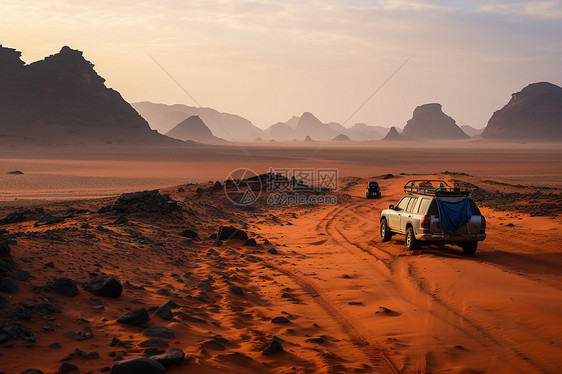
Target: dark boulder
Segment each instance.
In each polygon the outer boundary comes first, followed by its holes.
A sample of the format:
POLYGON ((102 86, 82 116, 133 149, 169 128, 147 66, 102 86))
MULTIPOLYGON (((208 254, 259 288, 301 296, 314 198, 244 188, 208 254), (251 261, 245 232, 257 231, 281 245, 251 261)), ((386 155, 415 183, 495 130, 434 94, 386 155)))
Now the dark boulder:
POLYGON ((165 369, 163 365, 159 362, 151 359, 145 358, 135 357, 137 358, 132 358, 115 363, 111 370, 111 374, 165 374, 165 369))
POLYGON ((179 208, 176 201, 172 200, 169 195, 161 195, 158 190, 150 190, 152 191, 147 191, 128 193, 122 194, 111 208, 112 210, 124 213, 132 213, 136 212, 151 213, 165 213, 173 211, 179 208))
POLYGON ((232 239, 247 240, 248 236, 246 232, 242 230, 235 228, 231 226, 221 226, 219 229, 218 235, 218 239, 221 240, 228 240, 232 239))
POLYGON ((155 327, 150 327, 143 332, 144 335, 149 337, 168 338, 168 339, 175 338, 175 332, 170 329, 166 327, 160 326, 153 326, 155 327))
POLYGON ((87 284, 85 288, 90 292, 97 296, 101 296, 111 298, 116 298, 120 296, 123 288, 121 283, 118 279, 111 275, 102 275, 93 279, 87 284))
POLYGON ((28 369, 23 371, 19 374, 44 374, 41 370, 35 369, 28 369))
POLYGON ((79 294, 79 291, 77 287, 75 279, 65 278, 58 278, 53 282, 52 287, 56 293, 60 295, 69 297, 73 297, 79 294))
POLYGON ((76 371, 80 369, 76 366, 72 364, 65 362, 59 367, 58 371, 61 373, 66 373, 76 371))
POLYGON ((7 172, 7 174, 16 175, 21 175, 25 174, 21 171, 18 170, 14 171, 7 172))
POLYGON ((19 289, 19 288, 15 280, 10 277, 5 277, 1 279, 0 280, 0 291, 8 293, 16 293, 19 289))
POLYGON ((184 237, 191 239, 194 239, 198 237, 198 233, 190 229, 185 229, 187 230, 182 231, 181 235, 184 237))
POLYGON ((255 239, 253 238, 251 238, 247 240, 246 241, 244 245, 247 246, 255 246, 253 247, 257 246, 257 243, 255 239))
POLYGON ((146 324, 150 320, 150 316, 145 308, 140 308, 131 311, 120 316, 117 320, 118 323, 122 323, 131 325, 136 326, 142 326, 146 324))
POLYGON ((290 323, 290 320, 283 316, 279 316, 272 319, 271 322, 276 323, 282 324, 283 323, 290 323))
POLYGON ((243 292, 242 288, 238 286, 230 286, 229 289, 232 293, 239 295, 241 295, 243 292))
POLYGON ((139 344, 140 347, 162 347, 168 344, 163 339, 157 338, 150 338, 140 343, 139 344))
POLYGON ((263 355, 270 355, 281 352, 284 352, 283 345, 282 347, 281 340, 277 337, 273 337, 272 341, 270 343, 262 352, 263 355))
POLYGON ((185 353, 181 349, 175 348, 171 348, 164 353, 157 355, 151 357, 151 359, 156 361, 160 363, 165 366, 176 364, 180 364, 185 361, 185 353))

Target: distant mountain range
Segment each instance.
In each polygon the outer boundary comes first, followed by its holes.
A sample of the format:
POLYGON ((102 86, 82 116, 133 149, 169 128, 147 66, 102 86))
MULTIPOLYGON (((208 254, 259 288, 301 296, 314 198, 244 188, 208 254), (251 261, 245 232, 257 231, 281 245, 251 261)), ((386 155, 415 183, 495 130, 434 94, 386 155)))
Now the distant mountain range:
POLYGON ((389 129, 381 126, 370 126, 363 123, 357 123, 349 129, 336 122, 323 123, 310 112, 305 112, 300 117, 294 116, 286 122, 279 122, 271 126, 265 130, 265 138, 275 139, 276 141, 299 140, 303 140, 307 137, 315 141, 326 141, 331 140, 338 135, 341 134, 354 141, 375 140, 380 139, 389 129))
POLYGON ((451 140, 463 140, 473 136, 483 140, 504 141, 562 141, 562 87, 546 82, 533 83, 514 94, 505 106, 494 113, 483 131, 466 125, 459 127, 454 119, 444 113, 440 103, 431 103, 418 106, 403 130, 357 123, 348 128, 337 122, 324 123, 308 111, 262 130, 241 116, 220 112, 211 108, 198 108, 180 104, 173 105, 157 104, 145 101, 132 104, 127 103, 118 92, 105 86, 105 80, 95 72, 93 64, 85 59, 82 52, 65 46, 58 53, 27 65, 21 59, 21 52, 0 45, 0 145, 21 143, 55 145, 119 144, 177 145, 199 143, 225 144, 229 142, 274 141, 367 141, 384 139, 388 141, 451 140))
POLYGON ((546 82, 539 82, 528 85, 519 92, 513 94, 510 100, 504 107, 493 114, 482 134, 483 139, 499 140, 536 141, 562 141, 562 87, 546 82))
POLYGON ((255 126, 248 120, 240 116, 232 114, 220 112, 211 108, 200 108, 179 104, 170 105, 154 103, 145 101, 141 102, 132 103, 133 108, 142 116, 146 119, 152 128, 162 133, 166 133, 190 116, 198 116, 211 131, 213 135, 228 141, 243 142, 255 140, 258 137, 263 137, 264 133, 263 130, 255 126))
POLYGON ((150 129, 148 124, 121 96, 118 92, 105 86, 105 80, 94 71, 92 63, 84 59, 82 52, 65 46, 58 53, 27 65, 21 59, 21 52, 0 45, 0 142, 11 144, 17 143, 70 145, 85 144, 158 144, 167 145, 181 143, 150 129))

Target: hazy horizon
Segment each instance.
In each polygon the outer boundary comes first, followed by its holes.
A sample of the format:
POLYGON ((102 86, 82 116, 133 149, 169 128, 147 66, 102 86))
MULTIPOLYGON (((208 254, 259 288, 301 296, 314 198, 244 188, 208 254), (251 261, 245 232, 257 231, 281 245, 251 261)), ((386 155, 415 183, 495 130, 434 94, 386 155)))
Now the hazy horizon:
POLYGON ((492 114, 506 104, 511 94, 534 82, 545 81, 562 85, 562 49, 559 37, 562 33, 562 3, 555 1, 460 1, 454 2, 405 0, 368 2, 285 2, 281 4, 262 1, 227 2, 223 1, 164 2, 144 1, 130 5, 109 3, 79 4, 64 0, 54 0, 31 5, 12 1, 3 2, 2 45, 22 51, 23 61, 30 63, 55 53, 64 45, 84 51, 84 57, 95 64, 96 71, 107 80, 105 85, 119 91, 128 102, 146 101, 197 106, 152 60, 152 56, 203 106, 243 116, 262 129, 308 110, 324 122, 344 122, 402 64, 411 57, 407 64, 361 109, 345 125, 363 122, 371 125, 403 127, 417 105, 433 102, 441 102, 444 111, 462 125, 483 128, 492 114))

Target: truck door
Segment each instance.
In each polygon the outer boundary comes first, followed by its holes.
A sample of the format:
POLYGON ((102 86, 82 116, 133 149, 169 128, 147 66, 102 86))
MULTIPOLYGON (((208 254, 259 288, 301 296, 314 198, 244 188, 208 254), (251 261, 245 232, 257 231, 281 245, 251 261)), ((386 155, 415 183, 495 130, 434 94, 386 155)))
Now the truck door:
POLYGON ((389 227, 390 228, 395 231, 400 231, 400 225, 401 215, 404 213, 407 206, 411 198, 411 197, 407 196, 402 198, 396 206, 393 212, 389 215, 389 219, 388 223, 389 227))

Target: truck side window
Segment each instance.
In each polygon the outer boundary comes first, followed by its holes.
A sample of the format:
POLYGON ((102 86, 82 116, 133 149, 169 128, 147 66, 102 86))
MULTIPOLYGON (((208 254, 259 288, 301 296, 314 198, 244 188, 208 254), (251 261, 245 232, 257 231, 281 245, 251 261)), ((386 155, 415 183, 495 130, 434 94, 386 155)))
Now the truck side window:
POLYGON ((408 202, 412 199, 409 197, 406 197, 402 198, 396 207, 395 210, 405 210, 406 206, 407 208, 408 202))
POLYGON ((430 199, 424 198, 422 198, 418 209, 417 212, 418 213, 423 214, 427 214, 428 206, 429 208, 430 199))
POLYGON ((413 212, 414 210, 414 208, 418 200, 418 198, 416 197, 412 197, 414 198, 411 198, 407 208, 406 211, 409 212, 413 212))

